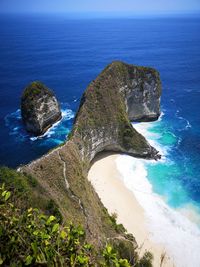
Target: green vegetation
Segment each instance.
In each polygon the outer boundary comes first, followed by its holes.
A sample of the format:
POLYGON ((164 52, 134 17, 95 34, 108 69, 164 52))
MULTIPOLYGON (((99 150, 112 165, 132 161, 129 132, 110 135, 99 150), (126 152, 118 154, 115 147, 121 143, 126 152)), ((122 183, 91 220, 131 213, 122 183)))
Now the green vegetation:
POLYGON ((22 96, 22 99, 26 99, 26 98, 30 99, 34 99, 35 97, 36 96, 42 94, 49 94, 51 96, 54 94, 43 84, 39 81, 35 81, 31 83, 25 88, 25 89, 22 96))
MULTIPOLYGON (((119 253, 108 243, 103 250, 97 252, 92 245, 86 242, 85 237, 85 231, 79 226, 77 227, 71 223, 67 225, 60 224, 57 218, 52 215, 48 216, 42 213, 37 209, 32 207, 23 211, 23 212, 14 205, 13 199, 16 196, 12 196, 11 192, 6 189, 4 183, 0 188, 0 266, 10 266, 14 267, 27 266, 59 266, 80 267, 99 266, 104 267, 108 266, 113 267, 129 267, 131 266, 128 260, 119 257, 119 253)), ((147 267, 151 266, 151 256, 149 254, 140 260, 135 261, 133 266, 142 267, 147 267)))
POLYGON ((0 167, 0 182, 1 184, 5 183, 7 188, 12 194, 12 200, 17 208, 19 208, 22 212, 28 208, 34 203, 34 206, 45 212, 47 214, 52 214, 56 216, 62 222, 62 216, 54 200, 49 198, 47 194, 43 188, 39 184, 35 178, 30 175, 26 175, 9 168, 5 167, 0 167))
POLYGON ((70 140, 73 136, 72 131, 70 131, 67 137, 67 140, 70 140))
POLYGON ((117 218, 117 214, 113 213, 115 214, 112 214, 110 217, 109 215, 110 221, 112 225, 116 231, 117 233, 121 233, 122 234, 126 233, 126 230, 122 224, 118 224, 116 220, 117 218))
POLYGON ((1 221, 0 230, 0 265, 13 266, 36 266, 40 265, 45 266, 91 266, 92 262, 91 252, 92 246, 84 242, 84 236, 85 234, 81 227, 76 227, 71 224, 67 226, 61 226, 55 216, 47 216, 40 212, 36 209, 30 208, 22 213, 21 211, 14 206, 12 201, 8 201, 12 193, 4 189, 4 184, 0 189, 0 217, 1 221))

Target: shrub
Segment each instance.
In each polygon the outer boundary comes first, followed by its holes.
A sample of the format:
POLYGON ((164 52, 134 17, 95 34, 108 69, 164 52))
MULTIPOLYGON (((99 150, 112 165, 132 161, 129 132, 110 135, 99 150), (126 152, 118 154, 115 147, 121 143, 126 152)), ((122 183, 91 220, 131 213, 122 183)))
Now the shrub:
MULTIPOLYGON (((19 209, 15 207, 11 200, 11 192, 5 189, 4 183, 0 188, 0 266, 10 266, 14 267, 27 266, 54 266, 85 267, 94 266, 127 267, 131 266, 127 259, 120 258, 118 252, 108 243, 101 253, 97 253, 91 245, 85 241, 85 232, 81 226, 76 226, 71 223, 68 225, 61 225, 56 217, 52 215, 49 216, 45 215, 35 208, 29 208, 22 213, 19 209)), ((150 265, 136 265, 139 266, 152 266, 150 265)))

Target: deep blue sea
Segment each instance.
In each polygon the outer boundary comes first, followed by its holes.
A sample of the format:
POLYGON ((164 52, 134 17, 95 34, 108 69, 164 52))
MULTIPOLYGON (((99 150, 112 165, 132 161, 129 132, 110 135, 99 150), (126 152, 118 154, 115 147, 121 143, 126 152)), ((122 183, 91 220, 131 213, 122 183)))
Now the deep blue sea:
MULTIPOLYGON (((88 85, 106 65, 115 60, 120 60, 134 64, 155 67, 160 73, 163 87, 162 100, 162 109, 163 115, 160 121, 153 124, 148 129, 149 134, 156 134, 153 138, 164 151, 166 161, 148 165, 148 179, 153 188, 154 192, 162 196, 170 207, 182 209, 188 205, 192 205, 196 213, 200 214, 200 80, 200 17, 179 17, 123 19, 69 19, 63 16, 16 16, 0 16, 0 134, 0 165, 7 165, 13 167, 26 163, 40 156, 64 141, 72 126, 74 115, 76 111, 82 94, 88 85), (40 80, 53 90, 61 103, 64 119, 42 138, 36 139, 30 136, 24 131, 20 116, 20 97, 25 86, 30 82, 36 80, 40 80)), ((199 226, 200 220, 192 218, 199 226)))

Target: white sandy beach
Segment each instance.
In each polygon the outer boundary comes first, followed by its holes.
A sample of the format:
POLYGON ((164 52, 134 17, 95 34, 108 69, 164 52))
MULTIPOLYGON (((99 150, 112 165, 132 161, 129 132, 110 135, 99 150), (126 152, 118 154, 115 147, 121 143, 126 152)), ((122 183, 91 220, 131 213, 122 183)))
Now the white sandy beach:
POLYGON ((133 234, 137 241, 139 248, 139 252, 141 256, 145 250, 147 250, 153 253, 154 257, 153 266, 158 267, 170 267, 175 266, 172 259, 167 253, 166 248, 151 239, 151 233, 148 227, 144 213, 143 209, 137 201, 134 195, 124 184, 122 179, 120 179, 120 174, 118 170, 116 165, 116 161, 117 155, 110 155, 106 154, 96 159, 91 168, 89 172, 88 177, 99 196, 101 200, 104 205, 108 210, 110 214, 117 213, 117 222, 123 224, 127 231, 133 234))

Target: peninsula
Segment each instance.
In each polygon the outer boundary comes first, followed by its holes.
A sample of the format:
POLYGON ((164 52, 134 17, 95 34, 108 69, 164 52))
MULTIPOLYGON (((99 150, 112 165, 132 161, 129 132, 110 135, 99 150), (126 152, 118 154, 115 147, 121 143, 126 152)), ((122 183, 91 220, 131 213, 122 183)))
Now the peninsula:
POLYGON ((112 229, 107 217, 107 212, 90 182, 88 181, 87 177, 92 161, 100 152, 107 151, 125 153, 137 157, 149 159, 159 159, 158 151, 149 144, 145 138, 134 129, 130 121, 147 121, 156 120, 160 114, 161 83, 158 72, 152 68, 142 67, 126 64, 122 62, 113 62, 105 68, 99 76, 87 88, 82 97, 78 111, 75 118, 73 128, 67 140, 64 144, 38 159, 25 166, 20 167, 18 170, 24 174, 33 176, 43 189, 43 197, 50 198, 56 203, 63 217, 77 223, 81 223, 85 227, 88 239, 98 245, 109 238, 114 238, 120 234, 112 229))

